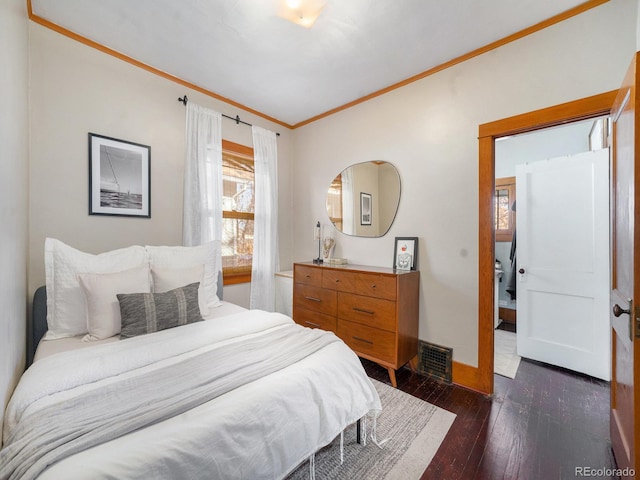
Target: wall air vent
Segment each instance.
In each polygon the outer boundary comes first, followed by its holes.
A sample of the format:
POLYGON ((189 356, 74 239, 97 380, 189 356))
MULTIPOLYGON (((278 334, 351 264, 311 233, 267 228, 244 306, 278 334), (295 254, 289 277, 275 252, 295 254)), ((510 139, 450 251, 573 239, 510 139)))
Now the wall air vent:
POLYGON ((430 377, 441 380, 447 383, 452 383, 452 348, 444 347, 420 340, 418 351, 418 372, 430 377))

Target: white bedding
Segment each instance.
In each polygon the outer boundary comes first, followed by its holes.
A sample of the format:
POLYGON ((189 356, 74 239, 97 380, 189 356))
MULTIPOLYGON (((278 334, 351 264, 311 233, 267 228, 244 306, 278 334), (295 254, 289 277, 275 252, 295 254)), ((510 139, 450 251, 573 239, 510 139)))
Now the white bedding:
MULTIPOLYGON (((118 335, 101 340, 89 341, 83 341, 84 333, 76 336, 47 340, 45 336, 39 343, 34 356, 34 362, 56 353, 83 348, 91 347, 105 343, 116 342, 120 340, 118 335)), ((229 315, 239 313, 247 309, 232 303, 222 301, 220 306, 213 308, 210 318, 215 321, 217 319, 229 315)))
MULTIPOLYGON (((371 411, 380 409, 379 397, 354 353, 341 342, 336 342, 294 364, 222 395, 182 414, 73 455, 49 467, 39 478, 43 479, 110 478, 238 478, 261 479, 282 478, 312 453, 328 443, 347 426, 371 411)), ((291 324, 292 320, 282 315, 256 311, 240 313, 126 340, 77 349, 43 358, 26 371, 6 411, 4 439, 8 437, 24 413, 57 402, 63 397, 76 395, 101 383, 108 383, 124 376, 134 376, 160 368, 162 364, 176 362, 202 348, 235 342, 242 337, 291 324)))

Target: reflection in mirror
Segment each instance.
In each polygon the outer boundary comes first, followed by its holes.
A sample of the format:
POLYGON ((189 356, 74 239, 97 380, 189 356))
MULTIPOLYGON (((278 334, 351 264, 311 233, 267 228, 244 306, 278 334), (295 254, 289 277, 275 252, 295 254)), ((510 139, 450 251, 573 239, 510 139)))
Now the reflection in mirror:
POLYGON ((329 187, 326 201, 328 217, 338 231, 348 235, 367 237, 379 237, 385 235, 392 225, 399 205, 400 195, 400 179, 399 174, 395 167, 390 163, 382 161, 371 161, 352 165, 336 176, 329 187))
POLYGON ((496 242, 511 242, 515 228, 515 176, 495 179, 495 197, 494 208, 495 236, 496 242))

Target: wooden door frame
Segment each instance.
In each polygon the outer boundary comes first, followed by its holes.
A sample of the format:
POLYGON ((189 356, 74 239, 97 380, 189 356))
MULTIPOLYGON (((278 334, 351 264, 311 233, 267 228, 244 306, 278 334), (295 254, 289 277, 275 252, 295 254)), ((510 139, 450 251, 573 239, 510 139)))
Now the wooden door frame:
POLYGON ((476 374, 471 376, 468 367, 465 377, 466 386, 487 394, 492 394, 494 386, 494 291, 495 259, 495 237, 493 217, 495 180, 495 138, 524 133, 600 116, 609 115, 618 90, 608 92, 515 116, 479 125, 479 250, 478 266, 479 270, 478 295, 478 365, 476 374))

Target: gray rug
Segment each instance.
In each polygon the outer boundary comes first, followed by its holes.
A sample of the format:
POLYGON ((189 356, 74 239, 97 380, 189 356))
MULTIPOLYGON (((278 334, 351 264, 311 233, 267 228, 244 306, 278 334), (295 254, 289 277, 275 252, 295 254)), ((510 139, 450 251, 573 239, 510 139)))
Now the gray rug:
MULTIPOLYGON (((390 439, 380 448, 368 438, 366 446, 357 444, 355 424, 345 429, 344 442, 344 463, 340 465, 340 436, 315 455, 315 474, 317 480, 328 479, 399 479, 406 480, 419 479, 431 461, 455 418, 455 414, 442 409, 380 382, 372 380, 381 398, 383 409, 377 421, 377 438, 379 442, 385 439, 390 439)), ((289 476, 287 480, 296 480, 309 479, 309 462, 307 461, 289 476)), ((369 419, 367 424, 369 431, 372 423, 369 419)))

